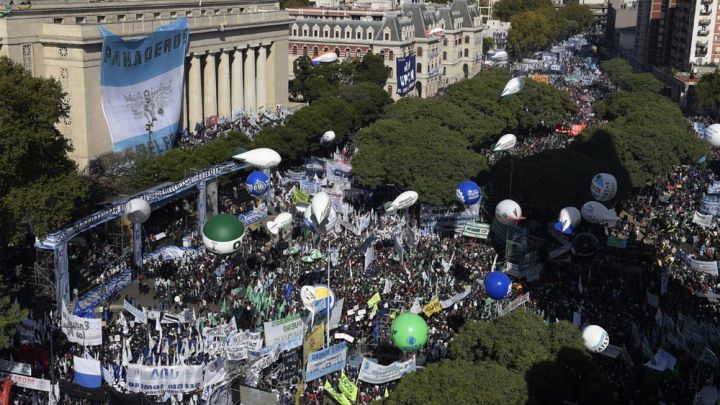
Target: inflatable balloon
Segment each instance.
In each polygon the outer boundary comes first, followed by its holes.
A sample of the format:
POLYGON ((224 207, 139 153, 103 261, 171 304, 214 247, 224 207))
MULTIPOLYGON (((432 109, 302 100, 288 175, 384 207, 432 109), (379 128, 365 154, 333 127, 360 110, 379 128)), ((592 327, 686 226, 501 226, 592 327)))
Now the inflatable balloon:
POLYGON ((598 239, 593 234, 587 232, 576 235, 573 240, 571 246, 571 253, 575 256, 579 258, 585 259, 594 257, 598 251, 599 243, 598 239))
POLYGON ((281 158, 277 152, 268 148, 258 148, 233 156, 233 159, 241 161, 256 168, 265 169, 274 167, 280 164, 281 158))
POLYGON ((571 234, 573 230, 580 222, 582 217, 580 212, 577 208, 573 207, 564 207, 560 212, 558 217, 558 221, 555 225, 555 229, 566 234, 571 234))
POLYGON ((270 180, 268 176, 264 173, 259 171, 254 171, 247 176, 246 185, 247 189, 250 194, 256 197, 260 197, 264 195, 268 192, 270 185, 270 180))
POLYGON ((316 224, 320 224, 326 219, 330 212, 332 206, 329 195, 324 192, 319 192, 312 198, 310 207, 316 224))
MULTIPOLYGON (((515 94, 522 90, 525 84, 525 78, 521 76, 519 77, 515 77, 511 79, 507 82, 501 95, 501 97, 510 95, 515 94)), ((498 52, 493 56, 498 58, 498 52)), ((505 56, 507 55, 505 52, 505 56)))
POLYGON ((465 205, 472 205, 478 203, 480 200, 482 195, 481 193, 481 189, 475 182, 467 180, 460 183, 456 190, 456 194, 459 201, 465 205))
POLYGON ((149 219, 151 212, 151 208, 148 202, 141 198, 134 198, 127 202, 124 209, 124 212, 130 222, 136 224, 140 224, 145 222, 149 219))
POLYGON ((332 142, 336 137, 336 133, 335 135, 334 131, 328 131, 324 133, 321 138, 321 143, 327 143, 332 142))
POLYGON ((705 138, 708 143, 715 148, 720 147, 720 124, 716 123, 709 126, 705 129, 705 138))
POLYGON ((316 285, 312 286, 302 286, 300 293, 301 299, 304 307, 313 312, 320 315, 324 314, 329 306, 330 310, 334 307, 336 299, 335 293, 332 289, 328 289, 326 285, 316 285))
POLYGON ((597 224, 607 224, 611 227, 615 225, 619 218, 618 218, 614 209, 609 210, 602 204, 596 201, 589 201, 582 206, 581 213, 584 220, 590 223, 597 224))
POLYGON ((511 291, 512 283, 511 279, 504 272, 494 271, 487 275, 484 281, 484 285, 488 296, 489 296, 495 300, 501 300, 507 297, 511 291))
POLYGON ((611 200, 616 195, 617 189, 617 180, 613 175, 605 173, 599 173, 594 176, 591 182, 591 192, 593 199, 603 202, 611 200))
POLYGON ((515 146, 517 142, 517 137, 513 134, 504 134, 493 147, 491 151, 496 152, 511 150, 515 146))
POLYGON ((518 224, 516 223, 525 218, 522 215, 522 210, 520 206, 514 200, 507 199, 500 202, 496 207, 495 212, 495 217, 503 224, 505 225, 518 224))
POLYGON ((392 214, 402 209, 408 208, 416 203, 419 197, 418 193, 414 191, 406 191, 402 193, 391 202, 384 205, 385 210, 387 214, 392 214))
POLYGON ((391 326, 393 342, 396 347, 403 351, 415 351, 420 349, 427 343, 428 327, 426 321, 420 316, 411 312, 404 312, 394 319, 391 326))
POLYGON ((582 330, 582 335, 586 349, 592 352, 597 353, 603 352, 607 348, 609 344, 609 336, 607 332, 601 327, 596 325, 589 325, 582 330))
POLYGON ((277 235, 281 229, 291 226, 293 219, 292 214, 288 213, 282 213, 277 215, 274 220, 268 221, 266 225, 270 234, 277 235))
POLYGON ((507 60, 508 58, 508 56, 507 52, 503 50, 498 50, 500 51, 496 51, 492 54, 491 59, 495 61, 507 60))
POLYGON ((212 252, 220 254, 227 254, 237 251, 240 247, 245 231, 244 225, 237 217, 227 214, 218 214, 212 218, 203 226, 202 235, 203 243, 206 248, 212 252))
POLYGON ((338 56, 335 52, 329 51, 328 52, 324 52, 315 57, 311 60, 312 65, 317 65, 323 63, 329 63, 337 61, 338 57, 338 56))
POLYGON ((312 210, 310 209, 305 209, 303 213, 303 218, 304 226, 309 229, 314 231, 315 229, 315 223, 312 217, 312 210))

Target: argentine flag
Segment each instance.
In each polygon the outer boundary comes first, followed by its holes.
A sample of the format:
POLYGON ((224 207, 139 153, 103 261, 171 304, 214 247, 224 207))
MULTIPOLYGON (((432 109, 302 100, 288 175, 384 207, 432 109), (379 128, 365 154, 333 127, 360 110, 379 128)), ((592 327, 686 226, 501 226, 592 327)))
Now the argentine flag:
POLYGON ((100 388, 102 380, 101 366, 99 361, 92 359, 87 359, 74 356, 74 382, 79 385, 88 388, 100 388))
POLYGON ((103 42, 100 63, 100 87, 102 107, 109 129, 114 151, 130 150, 157 154, 165 152, 172 147, 174 135, 178 128, 182 103, 185 56, 189 40, 188 18, 180 18, 170 24, 162 26, 145 38, 127 41, 102 26, 98 26, 103 38, 103 42))

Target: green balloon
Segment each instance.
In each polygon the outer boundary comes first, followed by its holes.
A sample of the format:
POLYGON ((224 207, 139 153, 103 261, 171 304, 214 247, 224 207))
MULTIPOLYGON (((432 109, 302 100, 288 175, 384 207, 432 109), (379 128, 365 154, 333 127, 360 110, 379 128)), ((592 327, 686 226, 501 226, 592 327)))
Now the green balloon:
POLYGON ((405 312, 395 318, 392 324, 392 330, 393 342, 396 347, 404 351, 415 351, 420 349, 427 343, 428 327, 424 319, 420 316, 411 312, 405 312))
POLYGON ((241 241, 245 232, 244 226, 238 218, 232 215, 226 214, 218 214, 209 220, 203 227, 203 243, 210 251, 221 254, 226 254, 234 252, 240 248, 241 241))

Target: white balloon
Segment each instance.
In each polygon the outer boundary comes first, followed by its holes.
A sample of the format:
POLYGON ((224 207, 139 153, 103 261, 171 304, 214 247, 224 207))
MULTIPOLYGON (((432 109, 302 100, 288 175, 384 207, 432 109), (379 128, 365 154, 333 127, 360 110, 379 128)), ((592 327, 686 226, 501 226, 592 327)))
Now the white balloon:
MULTIPOLYGON (((509 80, 506 84, 501 96, 502 97, 510 95, 515 94, 522 90, 525 84, 525 78, 521 76, 515 77, 509 80)), ((498 53, 494 54, 494 58, 497 57, 498 53)), ((507 56, 506 52, 504 56, 507 56)))
POLYGON ((419 197, 418 193, 414 191, 405 191, 397 197, 390 203, 385 203, 385 209, 386 213, 391 214, 395 213, 396 211, 408 208, 416 203, 419 197))
POLYGON ((292 214, 286 212, 278 215, 276 217, 273 221, 268 221, 266 225, 268 229, 268 231, 274 235, 277 235, 280 230, 292 224, 293 219, 292 214))
POLYGON ((124 210, 125 215, 127 216, 129 221, 133 223, 142 223, 146 222, 149 218, 151 213, 151 208, 148 202, 141 198, 134 198, 126 203, 124 210))
POLYGON ((264 169, 274 167, 280 164, 281 158, 277 152, 268 148, 258 148, 233 156, 233 159, 239 160, 253 167, 264 169))
POLYGON ((306 286, 301 287, 300 294, 302 303, 304 307, 311 311, 314 311, 315 305, 315 288, 312 286, 306 286))
POLYGON ((336 138, 336 134, 331 130, 324 133, 321 138, 321 143, 327 143, 331 142, 336 138))
POLYGON ((610 341, 608 333, 601 327, 596 325, 589 325, 583 329, 582 334, 584 342, 586 349, 592 352, 599 353, 604 351, 608 346, 610 341))
POLYGON ((705 129, 705 139, 711 146, 716 147, 720 147, 720 124, 716 123, 709 126, 705 129))
POLYGON ((313 64, 325 63, 329 63, 334 62, 338 59, 338 55, 335 52, 329 51, 321 54, 311 60, 313 64))
POLYGON ((509 199, 507 199, 500 202, 496 207, 495 212, 495 216, 502 224, 507 225, 515 224, 525 218, 522 215, 522 210, 518 203, 509 199))
POLYGON ((562 227, 563 232, 570 228, 574 228, 580 223, 581 219, 581 214, 579 210, 575 207, 565 207, 560 211, 558 219, 562 227))
POLYGON ((311 210, 315 220, 317 224, 321 224, 326 219, 330 212, 331 207, 331 203, 330 198, 328 194, 324 192, 319 192, 312 198, 311 205, 311 210))
POLYGON ((495 51, 491 57, 492 60, 506 60, 508 59, 508 55, 506 51, 502 50, 498 50, 500 51, 495 51))
POLYGON ((596 201, 589 201, 584 204, 581 209, 581 212, 583 219, 590 223, 597 224, 607 224, 611 227, 615 225, 619 218, 618 218, 614 209, 609 210, 602 204, 596 201))
POLYGON ((616 195, 617 189, 617 180, 613 175, 606 173, 598 173, 593 178, 591 182, 591 193, 593 198, 598 201, 609 201, 616 195))
POLYGON ((513 134, 504 134, 493 147, 493 152, 505 151, 514 148, 517 142, 517 137, 513 134))

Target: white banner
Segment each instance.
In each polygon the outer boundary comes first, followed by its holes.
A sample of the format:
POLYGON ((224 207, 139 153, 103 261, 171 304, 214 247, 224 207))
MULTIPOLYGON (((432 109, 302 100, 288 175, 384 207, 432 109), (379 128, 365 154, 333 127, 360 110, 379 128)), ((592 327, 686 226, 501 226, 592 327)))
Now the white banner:
POLYGON ((25 363, 19 363, 11 361, 0 359, 0 370, 11 373, 24 375, 29 376, 32 374, 30 365, 25 363))
POLYGON ((336 303, 332 309, 331 312, 329 329, 331 330, 339 327, 341 319, 344 302, 344 298, 340 298, 336 303))
POLYGON ((696 211, 693 213, 693 217, 692 222, 699 225, 706 227, 708 227, 712 226, 712 224, 713 216, 708 214, 701 214, 696 211))
POLYGON ((141 323, 146 324, 148 318, 146 313, 132 305, 131 303, 124 299, 123 304, 123 308, 133 316, 135 321, 141 323))
POLYGON ((305 379, 306 382, 319 378, 333 372, 341 370, 345 368, 347 357, 347 345, 345 341, 322 350, 311 353, 308 357, 305 379))
POLYGON ((500 310, 500 316, 508 314, 521 305, 528 302, 530 296, 529 292, 518 297, 513 300, 505 307, 500 310))
POLYGON ((61 329, 65 334, 70 342, 80 344, 84 346, 96 346, 102 344, 102 340, 101 319, 92 319, 79 317, 68 312, 64 302, 61 306, 61 329))
POLYGON ((415 371, 416 367, 415 357, 404 362, 395 362, 387 366, 383 366, 373 362, 364 357, 358 379, 371 384, 381 384, 398 379, 411 372, 415 371))
POLYGON ((234 317, 226 324, 220 325, 216 327, 212 328, 208 327, 203 328, 202 335, 209 341, 221 340, 225 340, 230 334, 237 331, 237 327, 236 322, 234 317))
POLYGON ((173 394, 189 392, 196 390, 202 386, 203 378, 203 370, 204 366, 200 365, 164 366, 145 366, 130 364, 127 369, 127 387, 130 392, 140 392, 151 395, 168 393, 173 394))
POLYGON ((228 360, 243 360, 248 358, 248 351, 257 351, 261 350, 263 342, 262 334, 245 331, 238 332, 236 331, 227 336, 226 356, 228 360))
POLYGON ((694 270, 715 276, 718 276, 718 266, 717 261, 703 261, 695 259, 694 255, 689 255, 686 261, 687 266, 694 270))
POLYGON ((282 319, 270 322, 264 322, 264 329, 265 345, 268 347, 279 345, 282 350, 289 350, 301 346, 303 341, 304 331, 304 324, 299 314, 294 314, 282 319))
POLYGON ((21 375, 16 374, 12 374, 0 373, 0 378, 5 379, 9 378, 12 382, 16 386, 33 390, 48 392, 52 391, 52 386, 49 380, 42 379, 21 375))
POLYGON ((471 287, 466 287, 464 291, 465 292, 459 293, 457 294, 450 298, 451 299, 441 301, 440 303, 443 309, 446 309, 452 306, 458 302, 464 299, 468 296, 471 291, 471 287))

